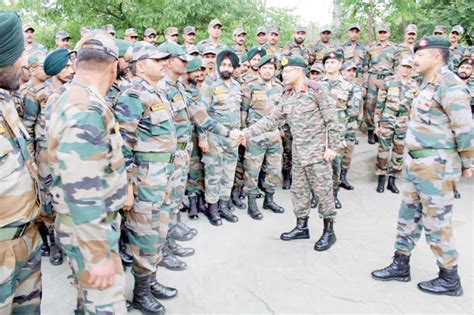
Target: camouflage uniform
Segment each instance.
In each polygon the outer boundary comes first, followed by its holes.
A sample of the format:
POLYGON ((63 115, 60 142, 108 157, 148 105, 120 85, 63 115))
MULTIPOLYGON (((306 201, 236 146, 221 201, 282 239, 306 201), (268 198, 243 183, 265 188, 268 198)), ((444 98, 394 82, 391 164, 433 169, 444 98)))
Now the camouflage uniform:
POLYGON ((125 226, 133 258, 134 256, 133 270, 136 274, 143 275, 156 272, 156 265, 161 259, 161 250, 166 241, 171 206, 169 197, 171 190, 170 180, 174 170, 172 162, 176 146, 176 132, 170 107, 164 96, 159 95, 153 86, 140 77, 135 77, 128 88, 118 97, 115 107, 115 115, 120 127, 120 131, 124 141, 123 152, 127 173, 128 181, 133 184, 135 201, 133 208, 126 215, 125 226))
POLYGON ((325 45, 322 41, 318 41, 315 45, 313 49, 314 57, 313 56, 314 62, 314 63, 318 64, 322 64, 323 62, 323 57, 328 53, 332 51, 334 51, 338 48, 335 45, 331 44, 325 45))
POLYGON ((331 164, 323 159, 323 155, 326 149, 326 143, 329 148, 337 152, 341 149, 342 145, 339 138, 335 105, 329 95, 329 88, 326 83, 311 81, 306 81, 301 91, 288 88, 284 91, 280 101, 270 115, 265 117, 244 131, 247 138, 266 132, 271 131, 286 120, 291 128, 293 139, 293 166, 292 170, 293 182, 291 189, 291 196, 295 214, 297 218, 307 217, 310 212, 311 190, 319 197, 319 215, 326 219, 334 219, 336 212, 332 192, 331 164))
POLYGON ((235 45, 231 47, 230 50, 236 53, 239 57, 240 59, 244 53, 248 52, 248 49, 244 47, 237 45, 235 45))
POLYGON ((17 113, 12 99, 7 91, 0 89, 0 167, 2 174, 0 182, 0 314, 18 313, 29 314, 39 314, 41 299, 41 239, 36 227, 33 223, 39 214, 40 210, 37 200, 37 192, 36 188, 37 174, 36 167, 27 147, 26 141, 29 137, 17 113))
POLYGON ((78 309, 90 313, 105 312, 119 314, 124 314, 126 310, 124 294, 125 278, 118 252, 119 228, 120 218, 117 214, 125 203, 127 191, 127 180, 124 160, 121 150, 123 142, 119 132, 119 125, 115 122, 114 114, 97 88, 86 79, 76 76, 66 88, 62 95, 54 101, 50 99, 51 116, 48 128, 48 157, 52 180, 50 189, 54 208, 57 213, 56 226, 60 243, 68 258, 75 277, 78 283, 78 309), (88 287, 90 265, 102 262, 106 259, 112 259, 116 272, 114 283, 106 289, 97 289, 88 287))
MULTIPOLYGON (((281 181, 281 167, 283 150, 281 136, 278 127, 271 131, 252 138, 247 141, 244 163, 245 173, 245 192, 254 196, 258 193, 257 182, 259 173, 265 157, 266 162, 264 186, 266 192, 273 193, 281 181)), ((282 84, 275 79, 272 80, 271 87, 267 86, 263 79, 259 78, 243 86, 243 109, 248 112, 247 119, 247 126, 251 126, 264 117, 270 114, 281 95, 283 90, 282 84)))
POLYGON ((364 80, 364 75, 368 68, 368 57, 366 48, 361 44, 357 42, 354 46, 350 40, 343 44, 340 48, 343 54, 343 59, 344 57, 343 63, 348 62, 353 62, 357 67, 357 78, 356 80, 358 84, 362 85, 364 80))
POLYGON ((352 103, 350 112, 348 117, 348 121, 346 125, 345 147, 341 155, 341 170, 349 170, 352 161, 352 157, 355 147, 356 138, 356 134, 358 127, 358 120, 360 109, 363 103, 363 87, 355 81, 350 83, 354 84, 353 85, 352 98, 352 103))
POLYGON ((36 53, 47 54, 47 48, 44 46, 40 44, 33 42, 32 45, 32 47, 28 49, 25 49, 25 53, 29 55, 36 54, 36 53))
POLYGON ((215 45, 212 44, 212 41, 210 38, 203 40, 198 43, 197 46, 202 55, 207 47, 212 47, 215 51, 216 54, 220 52, 222 50, 227 48, 227 46, 221 42, 219 42, 215 45))
POLYGON ((455 247, 452 224, 453 206, 453 185, 459 178, 461 174, 461 168, 465 169, 470 167, 470 160, 474 155, 474 128, 468 111, 469 97, 467 89, 456 75, 445 66, 438 71, 434 83, 424 81, 413 104, 412 115, 408 128, 406 143, 409 153, 404 162, 404 173, 403 198, 400 208, 395 249, 405 255, 409 255, 421 235, 422 230, 425 230, 426 240, 435 256, 438 266, 449 269, 457 265, 458 254, 455 247))
POLYGON ((298 45, 297 44, 293 42, 286 45, 282 53, 283 56, 300 56, 304 59, 306 64, 309 65, 312 63, 312 55, 310 51, 307 47, 304 46, 304 44, 298 45))
POLYGON ((463 58, 467 58, 470 57, 470 53, 471 54, 469 50, 458 43, 454 48, 450 48, 450 56, 448 62, 449 69, 454 72, 456 72, 460 62, 463 58))
POLYGON ((415 82, 411 80, 405 83, 399 80, 392 79, 386 82, 383 87, 379 92, 374 117, 375 126, 380 127, 379 144, 376 165, 376 175, 389 175, 397 178, 401 173, 403 164, 403 157, 405 145, 405 139, 409 121, 409 115, 416 91, 417 87, 415 82))

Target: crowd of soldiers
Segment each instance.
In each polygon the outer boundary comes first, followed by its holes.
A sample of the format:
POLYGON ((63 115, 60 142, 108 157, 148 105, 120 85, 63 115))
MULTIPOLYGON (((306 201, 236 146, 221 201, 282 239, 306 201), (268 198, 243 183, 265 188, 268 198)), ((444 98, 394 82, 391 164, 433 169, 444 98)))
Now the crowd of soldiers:
POLYGON ((166 312, 159 300, 177 297, 177 290, 157 282, 157 266, 173 270, 186 270, 187 264, 179 258, 193 255, 195 251, 176 242, 192 240, 198 231, 182 222, 180 214, 186 212, 192 221, 204 214, 213 226, 239 222, 234 208, 245 209, 255 221, 264 218, 256 200, 263 197, 263 208, 279 214, 286 210, 273 199, 278 186, 290 190, 297 226, 279 236, 284 241, 309 238, 308 220, 311 208, 317 208, 323 223, 322 234, 313 247, 317 251, 327 251, 336 241, 334 226, 337 209, 343 208, 338 189, 355 190, 347 178, 359 130, 366 130, 369 144, 379 143, 374 173, 378 176, 376 191, 400 193, 395 181, 403 172, 404 184, 393 263, 371 274, 376 280, 410 280, 409 256, 423 229, 441 270, 438 278, 417 285, 427 293, 462 295, 451 223, 452 205, 460 175, 470 176, 474 147, 474 131, 469 106, 473 107, 473 49, 458 44, 465 31, 459 24, 448 34, 443 26, 436 26, 432 35, 419 38, 415 24, 406 26, 403 44, 392 44, 388 25, 377 27, 377 41, 366 47, 359 42, 361 28, 356 23, 348 27, 348 41, 341 45, 331 43, 332 28, 322 26, 319 40, 313 47, 305 46, 306 28, 298 26, 294 29, 294 41, 282 48, 279 43, 280 27, 258 27, 255 33, 257 46, 246 49, 247 32, 241 26, 231 33, 235 44, 230 48, 221 42, 222 23, 215 18, 208 25, 209 38, 196 44, 196 27, 185 27, 179 44, 179 29, 171 26, 165 32, 166 41, 157 45, 158 32, 147 27, 141 41, 135 28, 126 29, 124 39, 117 39, 114 27, 109 24, 97 30, 82 26, 80 42, 70 47, 71 38, 66 31, 56 32, 56 48, 48 53, 46 48, 34 41, 35 27, 22 24, 17 14, 1 10, 0 29, 0 182, 0 241, 2 245, 0 281, 0 313, 39 313, 41 296, 40 258, 47 255, 52 265, 60 265, 66 256, 78 291, 76 313, 123 314, 132 306, 152 315, 166 312), (124 299, 124 267, 129 265, 135 281, 132 304, 124 299))

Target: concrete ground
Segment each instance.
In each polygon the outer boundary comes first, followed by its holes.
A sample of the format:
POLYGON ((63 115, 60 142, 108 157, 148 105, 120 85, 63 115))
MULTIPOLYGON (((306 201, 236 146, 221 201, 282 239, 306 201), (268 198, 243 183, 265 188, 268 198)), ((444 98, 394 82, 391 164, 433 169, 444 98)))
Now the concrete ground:
MULTIPOLYGON (((187 271, 173 272, 160 268, 158 272, 159 282, 180 289, 177 299, 163 302, 169 314, 270 314, 363 313, 414 313, 473 314, 473 195, 474 179, 463 179, 459 185, 462 198, 455 202, 454 228, 460 257, 459 268, 465 295, 461 297, 432 296, 421 292, 415 287, 418 282, 434 278, 438 271, 434 257, 423 237, 412 255, 411 264, 412 281, 407 283, 373 281, 369 275, 372 270, 384 267, 390 263, 394 251, 393 246, 397 216, 401 196, 387 192, 380 194, 375 192, 376 178, 373 174, 376 146, 367 145, 365 138, 361 138, 361 144, 357 146, 352 169, 349 174, 349 179, 357 188, 353 191, 341 191, 342 208, 339 212, 335 229, 338 241, 328 252, 318 253, 313 250, 314 242, 321 236, 322 222, 314 211, 310 219, 311 240, 284 242, 279 239, 280 234, 293 228, 295 221, 288 191, 277 191, 275 199, 286 208, 285 214, 274 214, 264 209, 264 220, 258 221, 252 220, 244 210, 235 210, 241 221, 235 224, 225 222, 221 227, 211 226, 203 215, 197 222, 189 222, 185 215, 184 221, 199 230, 199 234, 194 240, 180 244, 196 248, 196 255, 184 259, 188 265, 187 271)), ((75 291, 66 279, 69 273, 66 263, 58 267, 53 267, 44 259, 43 270, 43 314, 72 314, 75 304, 75 291)), ((127 297, 131 299, 132 277, 127 270, 127 297)))

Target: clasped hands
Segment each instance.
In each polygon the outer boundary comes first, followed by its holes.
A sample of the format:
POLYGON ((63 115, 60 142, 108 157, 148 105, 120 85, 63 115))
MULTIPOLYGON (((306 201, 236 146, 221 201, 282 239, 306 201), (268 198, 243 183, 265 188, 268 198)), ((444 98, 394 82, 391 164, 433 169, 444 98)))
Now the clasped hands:
POLYGON ((230 131, 229 138, 233 140, 235 142, 239 143, 244 146, 246 145, 246 139, 245 135, 243 131, 236 129, 234 129, 230 131))

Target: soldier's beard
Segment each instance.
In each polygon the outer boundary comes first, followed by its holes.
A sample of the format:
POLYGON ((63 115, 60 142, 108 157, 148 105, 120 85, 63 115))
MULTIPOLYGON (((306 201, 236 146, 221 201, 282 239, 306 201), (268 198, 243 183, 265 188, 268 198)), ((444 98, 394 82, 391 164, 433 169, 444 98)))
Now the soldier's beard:
POLYGON ((460 72, 456 74, 459 75, 457 76, 463 80, 467 80, 470 76, 466 74, 468 73, 463 72, 460 72))
POLYGON ((222 71, 224 72, 219 72, 220 77, 224 80, 227 80, 231 78, 232 76, 232 72, 226 71, 222 71))
POLYGON ((23 70, 17 71, 15 70, 13 66, 7 66, 9 67, 1 68, 0 71, 0 88, 10 91, 15 91, 19 89, 20 85, 20 80, 19 82, 23 70))
POLYGON ((299 39, 295 38, 294 40, 296 44, 301 45, 304 41, 304 39, 299 39))

